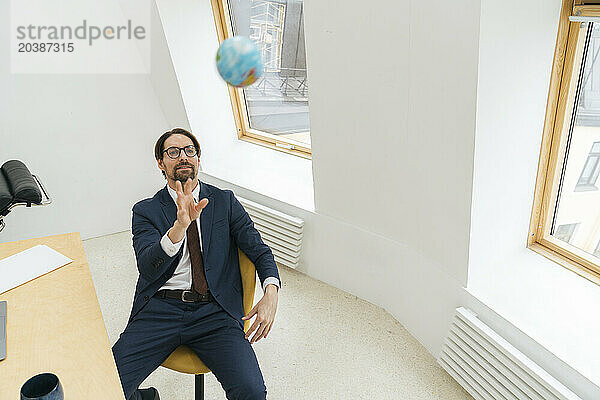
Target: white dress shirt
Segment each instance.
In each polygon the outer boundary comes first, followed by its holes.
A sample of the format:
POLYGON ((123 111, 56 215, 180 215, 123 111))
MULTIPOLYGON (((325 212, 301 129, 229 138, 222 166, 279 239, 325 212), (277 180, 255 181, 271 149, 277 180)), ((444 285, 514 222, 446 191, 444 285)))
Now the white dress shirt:
MULTIPOLYGON (((164 289, 175 290, 173 289, 191 290, 192 286, 192 271, 189 250, 186 242, 187 238, 187 233, 182 240, 173 244, 168 235, 168 230, 160 241, 161 247, 169 257, 175 256, 183 244, 184 246, 182 256, 172 276, 159 290, 164 289)), ((279 280, 275 277, 267 277, 262 284, 263 292, 268 284, 273 284, 279 288, 279 280)), ((198 180, 198 184, 192 191, 193 196, 195 201, 198 202, 201 182, 198 180)), ((167 184, 167 189, 176 205, 177 196, 177 192, 167 184)), ((200 249, 202 249, 202 237, 200 225, 200 217, 191 223, 197 223, 200 243, 200 249)))

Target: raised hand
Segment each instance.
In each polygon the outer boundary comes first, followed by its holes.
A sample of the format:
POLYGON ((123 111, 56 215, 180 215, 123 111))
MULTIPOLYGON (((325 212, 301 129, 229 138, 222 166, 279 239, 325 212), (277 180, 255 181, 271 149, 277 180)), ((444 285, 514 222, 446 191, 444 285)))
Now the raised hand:
POLYGON ((176 181, 175 186, 176 184, 177 202, 177 220, 185 230, 191 222, 196 220, 200 215, 202 210, 208 203, 208 199, 204 198, 197 203, 195 203, 192 192, 193 186, 193 182, 191 178, 189 178, 182 187, 181 181, 176 181))
POLYGON ((197 203, 196 204, 192 193, 193 185, 193 181, 189 177, 183 186, 179 180, 175 182, 177 197, 176 206, 177 204, 177 218, 172 228, 168 231, 168 235, 172 243, 177 243, 183 239, 186 231, 191 222, 196 220, 200 215, 202 210, 208 203, 208 199, 204 198, 197 203))

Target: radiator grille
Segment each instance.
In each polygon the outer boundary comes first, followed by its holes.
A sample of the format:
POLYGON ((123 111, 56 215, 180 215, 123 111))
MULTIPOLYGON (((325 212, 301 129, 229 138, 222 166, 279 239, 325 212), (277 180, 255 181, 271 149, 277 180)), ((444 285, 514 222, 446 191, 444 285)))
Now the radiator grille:
POLYGON ((507 400, 521 399, 544 400, 582 400, 543 369, 520 352, 504 339, 480 320, 472 311, 462 308, 458 308, 438 361, 447 372, 455 379, 476 399, 494 400, 498 399, 507 400))
POLYGON ((299 260, 302 242, 304 221, 302 219, 285 214, 249 200, 238 197, 237 198, 248 213, 253 221, 255 226, 260 233, 263 240, 271 249, 273 253, 275 261, 291 268, 297 268, 299 260))

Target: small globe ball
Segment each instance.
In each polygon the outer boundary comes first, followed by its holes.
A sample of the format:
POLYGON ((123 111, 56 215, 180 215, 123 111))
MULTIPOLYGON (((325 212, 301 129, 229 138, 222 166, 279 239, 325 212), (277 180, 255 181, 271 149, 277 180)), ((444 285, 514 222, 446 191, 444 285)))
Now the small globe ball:
POLYGON ((216 54, 216 63, 218 72, 226 82, 235 87, 245 87, 254 83, 263 74, 263 64, 260 52, 254 42, 249 38, 245 36, 234 36, 223 41, 216 54))

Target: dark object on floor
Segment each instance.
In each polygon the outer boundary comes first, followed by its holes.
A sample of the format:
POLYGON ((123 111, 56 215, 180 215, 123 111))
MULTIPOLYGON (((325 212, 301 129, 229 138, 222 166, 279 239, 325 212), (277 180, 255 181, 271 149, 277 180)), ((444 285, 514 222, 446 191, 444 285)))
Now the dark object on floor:
POLYGON ((139 389, 140 392, 142 396, 142 400, 160 400, 160 396, 159 395, 158 390, 153 387, 149 387, 151 388, 143 389, 139 389))

